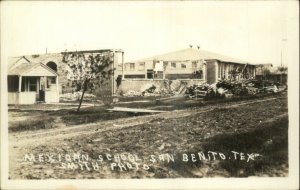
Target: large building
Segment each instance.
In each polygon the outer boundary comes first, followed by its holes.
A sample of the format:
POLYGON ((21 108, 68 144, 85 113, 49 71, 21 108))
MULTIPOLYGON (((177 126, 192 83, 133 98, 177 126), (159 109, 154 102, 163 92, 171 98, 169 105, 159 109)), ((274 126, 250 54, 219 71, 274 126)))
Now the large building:
MULTIPOLYGON (((60 53, 53 53, 33 55, 29 55, 10 58, 8 64, 8 88, 9 104, 30 104, 41 101, 42 102, 59 102, 59 94, 74 92, 74 88, 72 88, 71 83, 68 79, 66 73, 66 68, 67 64, 63 60, 65 52, 60 53)), ((113 62, 111 66, 114 70, 113 74, 105 85, 95 90, 94 93, 99 96, 110 96, 116 93, 117 89, 117 83, 116 79, 118 75, 117 69, 122 67, 124 54, 123 50, 117 49, 102 49, 98 50, 78 51, 74 52, 68 51, 68 53, 81 53, 85 55, 98 55, 96 54, 104 55, 109 53, 113 55, 113 62)))
POLYGON ((226 56, 199 49, 188 48, 182 50, 176 51, 131 62, 126 62, 122 68, 122 78, 126 80, 135 79, 147 79, 151 80, 160 79, 166 79, 170 80, 179 79, 196 79, 203 80, 211 84, 216 82, 221 79, 228 79, 235 80, 246 79, 255 77, 255 66, 246 62, 226 56))

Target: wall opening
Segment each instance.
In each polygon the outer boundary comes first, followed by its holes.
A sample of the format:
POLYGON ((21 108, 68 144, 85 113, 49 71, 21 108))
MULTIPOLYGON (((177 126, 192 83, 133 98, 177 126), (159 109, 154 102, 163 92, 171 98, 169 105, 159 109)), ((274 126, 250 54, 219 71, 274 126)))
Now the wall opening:
POLYGON ((51 61, 46 64, 46 65, 56 72, 57 72, 57 64, 51 61))

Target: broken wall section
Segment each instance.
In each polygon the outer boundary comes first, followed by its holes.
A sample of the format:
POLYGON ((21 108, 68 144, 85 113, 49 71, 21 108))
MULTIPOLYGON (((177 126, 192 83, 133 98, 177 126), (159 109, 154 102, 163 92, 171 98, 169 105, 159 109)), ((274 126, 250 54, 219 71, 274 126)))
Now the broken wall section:
POLYGON ((195 84, 201 84, 205 82, 205 81, 200 79, 194 80, 146 80, 141 79, 139 80, 122 80, 122 82, 117 91, 117 94, 123 96, 164 96, 173 95, 184 96, 187 86, 191 86, 195 84))

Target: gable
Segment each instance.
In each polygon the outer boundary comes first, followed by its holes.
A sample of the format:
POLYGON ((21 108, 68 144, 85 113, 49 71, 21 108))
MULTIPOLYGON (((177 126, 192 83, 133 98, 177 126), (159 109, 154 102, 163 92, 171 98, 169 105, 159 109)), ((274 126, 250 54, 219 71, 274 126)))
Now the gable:
POLYGON ((13 57, 9 58, 8 63, 8 67, 9 69, 13 69, 19 66, 19 65, 26 64, 30 64, 30 61, 24 56, 20 57, 13 57))
POLYGON ((22 76, 57 76, 57 74, 49 68, 46 68, 48 67, 41 64, 39 64, 37 65, 26 72, 22 73, 22 76))

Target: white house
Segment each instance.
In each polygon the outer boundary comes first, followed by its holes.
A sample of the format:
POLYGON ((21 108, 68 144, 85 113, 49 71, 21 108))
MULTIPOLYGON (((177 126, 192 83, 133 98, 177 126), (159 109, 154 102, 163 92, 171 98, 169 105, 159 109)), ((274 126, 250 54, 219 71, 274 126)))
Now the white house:
POLYGON ((33 104, 39 102, 52 103, 59 102, 58 76, 56 72, 47 66, 41 63, 32 63, 27 59, 25 57, 21 57, 9 65, 7 81, 8 81, 8 104, 33 104))

